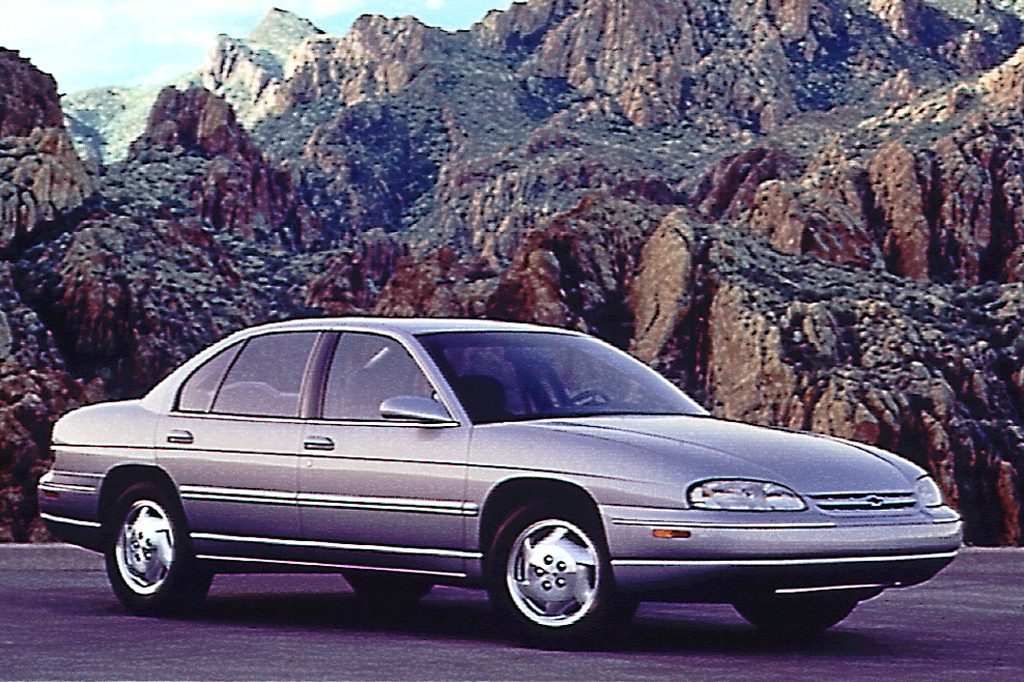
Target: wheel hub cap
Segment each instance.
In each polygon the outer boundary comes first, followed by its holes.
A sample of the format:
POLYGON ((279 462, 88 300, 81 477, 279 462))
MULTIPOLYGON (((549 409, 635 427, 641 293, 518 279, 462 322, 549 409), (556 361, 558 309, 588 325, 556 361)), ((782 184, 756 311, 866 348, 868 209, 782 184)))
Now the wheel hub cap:
POLYGON ((139 594, 152 594, 165 582, 174 558, 174 540, 171 524, 165 511, 156 502, 141 500, 133 504, 122 523, 115 552, 119 571, 127 586, 139 594))
POLYGON ((513 601, 522 613, 538 624, 557 627, 571 624, 581 619, 594 607, 599 575, 597 552, 587 535, 574 525, 560 520, 549 520, 533 524, 518 536, 509 558, 507 581, 513 601))

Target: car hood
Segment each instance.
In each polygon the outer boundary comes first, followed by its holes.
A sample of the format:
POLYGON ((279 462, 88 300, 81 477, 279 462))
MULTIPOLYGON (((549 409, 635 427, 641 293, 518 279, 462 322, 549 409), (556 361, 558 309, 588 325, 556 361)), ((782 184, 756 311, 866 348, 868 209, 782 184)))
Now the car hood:
POLYGON ((553 420, 531 423, 534 428, 555 430, 579 436, 604 440, 656 454, 659 465, 684 472, 689 479, 739 477, 769 480, 784 484, 804 493, 861 492, 896 492, 913 490, 913 484, 897 465, 878 454, 849 443, 825 436, 765 427, 707 417, 675 416, 609 416, 553 420))

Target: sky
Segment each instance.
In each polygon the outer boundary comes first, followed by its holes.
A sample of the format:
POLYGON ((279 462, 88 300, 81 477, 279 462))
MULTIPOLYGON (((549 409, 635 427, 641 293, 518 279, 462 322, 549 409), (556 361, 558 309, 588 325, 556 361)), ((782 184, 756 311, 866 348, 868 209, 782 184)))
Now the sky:
POLYGON ((308 19, 327 33, 344 34, 357 16, 367 13, 391 16, 414 15, 426 23, 451 30, 468 27, 493 8, 507 9, 512 0, 209 0, 178 0, 153 2, 145 0, 0 0, 0 46, 17 51, 57 79, 59 92, 70 93, 95 87, 165 83, 202 65, 217 35, 223 33, 238 37, 246 35, 272 7, 280 7, 308 19))

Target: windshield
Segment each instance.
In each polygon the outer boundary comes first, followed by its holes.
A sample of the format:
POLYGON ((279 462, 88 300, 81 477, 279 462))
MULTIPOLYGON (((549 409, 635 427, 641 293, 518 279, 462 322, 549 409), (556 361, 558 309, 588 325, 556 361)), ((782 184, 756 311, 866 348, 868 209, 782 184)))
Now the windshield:
POLYGON ((705 415, 706 411, 657 373, 621 351, 590 337, 545 332, 447 332, 419 335, 419 340, 444 374, 473 422, 478 424, 513 420, 622 414, 651 415, 705 415))

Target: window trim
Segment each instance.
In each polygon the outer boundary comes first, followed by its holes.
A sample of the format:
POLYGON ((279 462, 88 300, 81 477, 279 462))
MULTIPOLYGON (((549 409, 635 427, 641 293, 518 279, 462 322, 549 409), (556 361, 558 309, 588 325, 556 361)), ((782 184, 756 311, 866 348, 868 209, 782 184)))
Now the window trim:
POLYGON ((403 426, 442 428, 449 428, 463 425, 458 416, 459 412, 453 409, 444 390, 447 386, 439 386, 435 376, 407 343, 400 336, 375 330, 362 330, 342 329, 334 331, 335 339, 331 347, 329 356, 323 366, 323 375, 321 379, 318 398, 315 411, 306 417, 309 421, 332 425, 403 426), (345 336, 354 334, 384 338, 395 342, 407 353, 438 398, 438 402, 445 408, 450 421, 436 424, 423 424, 418 422, 378 419, 331 418, 323 416, 325 398, 335 355, 345 336))
POLYGON ((311 361, 308 367, 307 380, 303 387, 303 393, 300 414, 301 418, 308 421, 318 419, 322 412, 327 383, 332 362, 341 336, 340 332, 331 330, 322 332, 311 356, 311 361))
POLYGON ((453 428, 472 424, 457 398, 431 357, 413 336, 414 342, 409 341, 399 333, 388 330, 342 328, 278 330, 248 336, 224 348, 194 369, 178 386, 169 413, 192 418, 267 421, 286 421, 290 423, 315 423, 326 426, 359 426, 417 428, 453 428), (395 341, 407 352, 426 379, 448 414, 450 422, 432 424, 385 420, 326 419, 322 417, 324 396, 333 358, 341 338, 344 334, 364 334, 382 337, 395 341), (251 340, 274 334, 311 332, 319 335, 312 349, 300 393, 300 405, 299 416, 289 417, 213 412, 212 408, 229 373, 251 340), (179 410, 180 393, 194 374, 220 354, 237 346, 241 346, 220 379, 209 410, 204 412, 179 410), (307 374, 312 369, 316 377, 307 374), (316 356, 318 363, 311 361, 316 356))
POLYGON ((173 402, 170 412, 191 415, 198 415, 211 414, 212 407, 228 373, 234 365, 250 339, 246 338, 230 345, 213 354, 206 360, 200 364, 181 381, 175 393, 173 402), (196 374, 222 355, 237 348, 231 361, 221 375, 213 392, 209 407, 205 410, 185 410, 180 407, 181 399, 185 388, 196 374))
POLYGON ((303 410, 306 399, 306 392, 311 364, 319 349, 319 345, 326 332, 318 329, 280 330, 250 336, 224 349, 196 368, 179 386, 171 412, 182 415, 192 416, 242 418, 251 418, 263 420, 304 420, 303 410), (224 412, 214 411, 214 407, 227 377, 252 340, 283 334, 316 334, 315 338, 309 352, 300 385, 299 393, 298 414, 286 416, 224 412), (221 377, 208 410, 204 412, 181 410, 179 406, 181 392, 193 375, 221 354, 239 345, 241 347, 221 377))
MULTIPOLYGON (((644 367, 662 384, 680 393, 698 411, 692 412, 648 413, 652 416, 682 416, 705 417, 710 416, 709 412, 687 393, 670 381, 659 372, 623 350, 599 338, 573 331, 554 329, 526 329, 509 332, 505 330, 488 330, 462 329, 419 332, 412 336, 421 349, 424 355, 436 368, 437 376, 450 387, 447 374, 424 344, 424 338, 434 336, 448 336, 504 333, 550 335, 558 335, 588 339, 602 345, 615 352, 625 354, 644 367)), ((463 408, 463 414, 467 424, 474 426, 542 420, 581 417, 615 416, 614 413, 578 415, 552 415, 548 416, 524 415, 520 418, 497 421, 474 421, 468 412, 463 408)), ((452 389, 452 398, 461 408, 461 400, 457 392, 452 389)))

